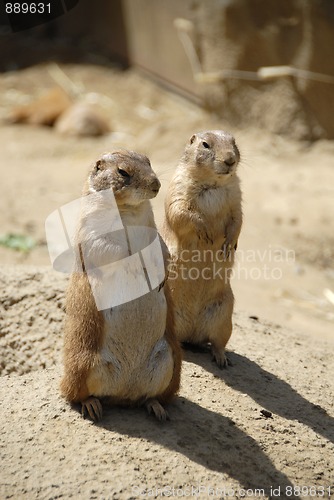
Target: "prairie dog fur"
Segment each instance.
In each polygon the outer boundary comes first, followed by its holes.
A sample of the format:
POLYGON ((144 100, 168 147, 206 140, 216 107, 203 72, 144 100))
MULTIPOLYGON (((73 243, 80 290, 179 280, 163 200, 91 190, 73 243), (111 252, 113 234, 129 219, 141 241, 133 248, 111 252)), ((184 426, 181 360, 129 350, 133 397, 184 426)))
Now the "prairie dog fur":
POLYGON ((240 158, 240 153, 232 135, 223 131, 215 130, 194 134, 191 138, 169 186, 165 202, 165 219, 162 233, 171 254, 170 270, 168 279, 174 304, 175 332, 180 341, 198 344, 211 342, 213 356, 220 368, 227 365, 225 346, 232 332, 232 316, 234 299, 230 284, 230 275, 242 222, 241 193, 239 180, 236 171, 240 158))
MULTIPOLYGON (((181 350, 173 332, 173 309, 167 308, 168 286, 157 287, 144 295, 111 308, 98 311, 86 270, 92 261, 95 269, 107 264, 112 256, 115 261, 129 256, 128 242, 119 231, 110 232, 110 221, 105 219, 105 210, 110 208, 108 204, 108 190, 112 189, 124 228, 137 226, 156 229, 150 199, 156 196, 160 187, 160 183, 153 171, 147 157, 131 151, 122 150, 103 155, 92 167, 83 191, 84 202, 77 231, 77 243, 86 246, 85 258, 81 253, 77 263, 79 268, 83 260, 84 272, 75 270, 71 276, 66 299, 66 319, 64 341, 64 376, 61 383, 61 393, 68 401, 82 403, 82 413, 95 421, 102 417, 101 400, 111 404, 144 404, 160 421, 169 417, 162 405, 170 400, 179 388, 181 361, 181 350), (106 223, 105 231, 100 230, 104 223, 106 223)), ((118 287, 120 283, 112 282, 112 286, 118 287)))

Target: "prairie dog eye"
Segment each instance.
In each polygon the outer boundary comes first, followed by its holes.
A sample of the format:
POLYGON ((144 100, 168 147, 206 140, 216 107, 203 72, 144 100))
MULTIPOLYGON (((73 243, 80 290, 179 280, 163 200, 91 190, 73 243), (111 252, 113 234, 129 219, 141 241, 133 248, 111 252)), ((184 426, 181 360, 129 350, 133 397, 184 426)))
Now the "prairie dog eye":
POLYGON ((119 174, 124 177, 129 178, 131 177, 129 173, 124 170, 119 168, 118 171, 119 174))
POLYGON ((202 144, 204 148, 209 149, 210 149, 210 146, 207 142, 203 141, 202 144))

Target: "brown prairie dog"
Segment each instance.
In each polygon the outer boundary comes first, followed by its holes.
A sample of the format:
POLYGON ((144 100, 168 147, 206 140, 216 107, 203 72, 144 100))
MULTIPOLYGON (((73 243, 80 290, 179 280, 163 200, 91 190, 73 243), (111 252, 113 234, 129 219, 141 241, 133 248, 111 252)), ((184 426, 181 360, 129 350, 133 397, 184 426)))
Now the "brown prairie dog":
POLYGON ((170 184, 165 201, 165 218, 163 230, 163 236, 171 254, 170 270, 168 279, 174 304, 175 332, 180 341, 198 344, 211 342, 213 356, 220 368, 226 366, 225 346, 232 333, 232 316, 234 299, 230 284, 230 276, 233 259, 242 223, 241 192, 236 170, 240 158, 240 154, 232 135, 223 131, 215 130, 198 133, 192 136, 170 184))
MULTIPOLYGON (((169 295, 168 285, 159 286, 138 298, 104 310, 98 310, 92 284, 86 272, 77 271, 71 275, 66 301, 66 320, 64 342, 64 374, 61 384, 61 393, 69 401, 82 403, 82 412, 97 422, 102 416, 101 400, 111 404, 144 404, 160 421, 169 417, 162 404, 169 402, 179 388, 181 361, 181 350, 173 332, 173 309, 167 306, 169 295)), ((112 189, 124 228, 131 227, 155 228, 153 213, 149 199, 154 198, 159 190, 160 184, 146 156, 130 151, 123 150, 103 155, 91 169, 84 190, 84 203, 77 232, 77 242, 81 244, 81 259, 86 267, 93 261, 95 268, 106 265, 111 256, 115 260, 127 258, 129 240, 120 236, 123 232, 97 231, 97 227, 101 228, 101 218, 108 204, 108 190, 112 189)), ((115 279, 112 285, 116 290, 121 284, 115 279)))

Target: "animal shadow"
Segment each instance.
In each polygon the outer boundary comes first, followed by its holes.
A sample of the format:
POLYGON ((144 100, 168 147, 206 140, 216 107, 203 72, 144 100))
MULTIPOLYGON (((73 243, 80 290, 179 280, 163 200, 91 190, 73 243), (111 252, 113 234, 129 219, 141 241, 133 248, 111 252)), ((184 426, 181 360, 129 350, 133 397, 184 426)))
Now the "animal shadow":
POLYGON ((263 489, 269 497, 271 487, 280 486, 284 488, 292 485, 287 476, 277 469, 256 441, 236 426, 233 420, 202 407, 186 398, 178 397, 170 407, 171 421, 164 423, 159 422, 151 416, 145 416, 144 408, 106 408, 104 412, 104 418, 98 425, 110 431, 133 437, 144 438, 149 441, 156 443, 170 450, 184 455, 192 461, 218 473, 225 474, 235 479, 246 489, 263 489))
POLYGON ((227 385, 235 390, 248 395, 255 401, 265 409, 286 419, 291 420, 295 420, 307 426, 320 435, 321 435, 334 444, 334 421, 321 406, 311 403, 292 388, 290 384, 264 369, 255 362, 242 355, 232 352, 228 352, 228 358, 233 366, 226 369, 220 370, 207 353, 191 352, 188 349, 185 355, 185 360, 203 367, 206 370, 216 376, 221 378, 227 385))

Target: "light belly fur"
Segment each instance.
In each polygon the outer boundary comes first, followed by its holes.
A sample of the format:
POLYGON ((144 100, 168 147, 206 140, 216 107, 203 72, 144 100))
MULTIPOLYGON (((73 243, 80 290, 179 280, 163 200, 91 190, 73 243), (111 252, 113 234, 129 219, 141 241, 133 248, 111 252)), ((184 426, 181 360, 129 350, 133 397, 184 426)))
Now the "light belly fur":
POLYGON ((173 262, 169 276, 169 283, 171 290, 174 304, 175 320, 175 330, 178 338, 181 342, 189 340, 201 342, 206 340, 207 335, 202 332, 207 330, 206 325, 202 331, 202 326, 199 322, 199 318, 203 316, 203 311, 212 305, 217 303, 223 299, 226 289, 230 290, 229 284, 231 269, 233 265, 233 254, 226 263, 221 250, 225 238, 221 237, 215 244, 209 247, 205 244, 202 245, 197 241, 187 247, 188 253, 182 254, 183 249, 179 247, 174 254, 173 262), (183 261, 176 256, 186 256, 187 261, 183 261), (197 256, 192 262, 191 256, 197 256))
POLYGON ((98 397, 109 396, 117 399, 135 401, 144 397, 153 397, 163 392, 168 386, 173 374, 173 358, 171 349, 164 335, 165 334, 167 307, 166 300, 163 292, 156 289, 142 297, 107 311, 103 312, 105 320, 105 334, 102 348, 99 353, 95 366, 91 369, 87 379, 87 386, 90 394, 98 397))

